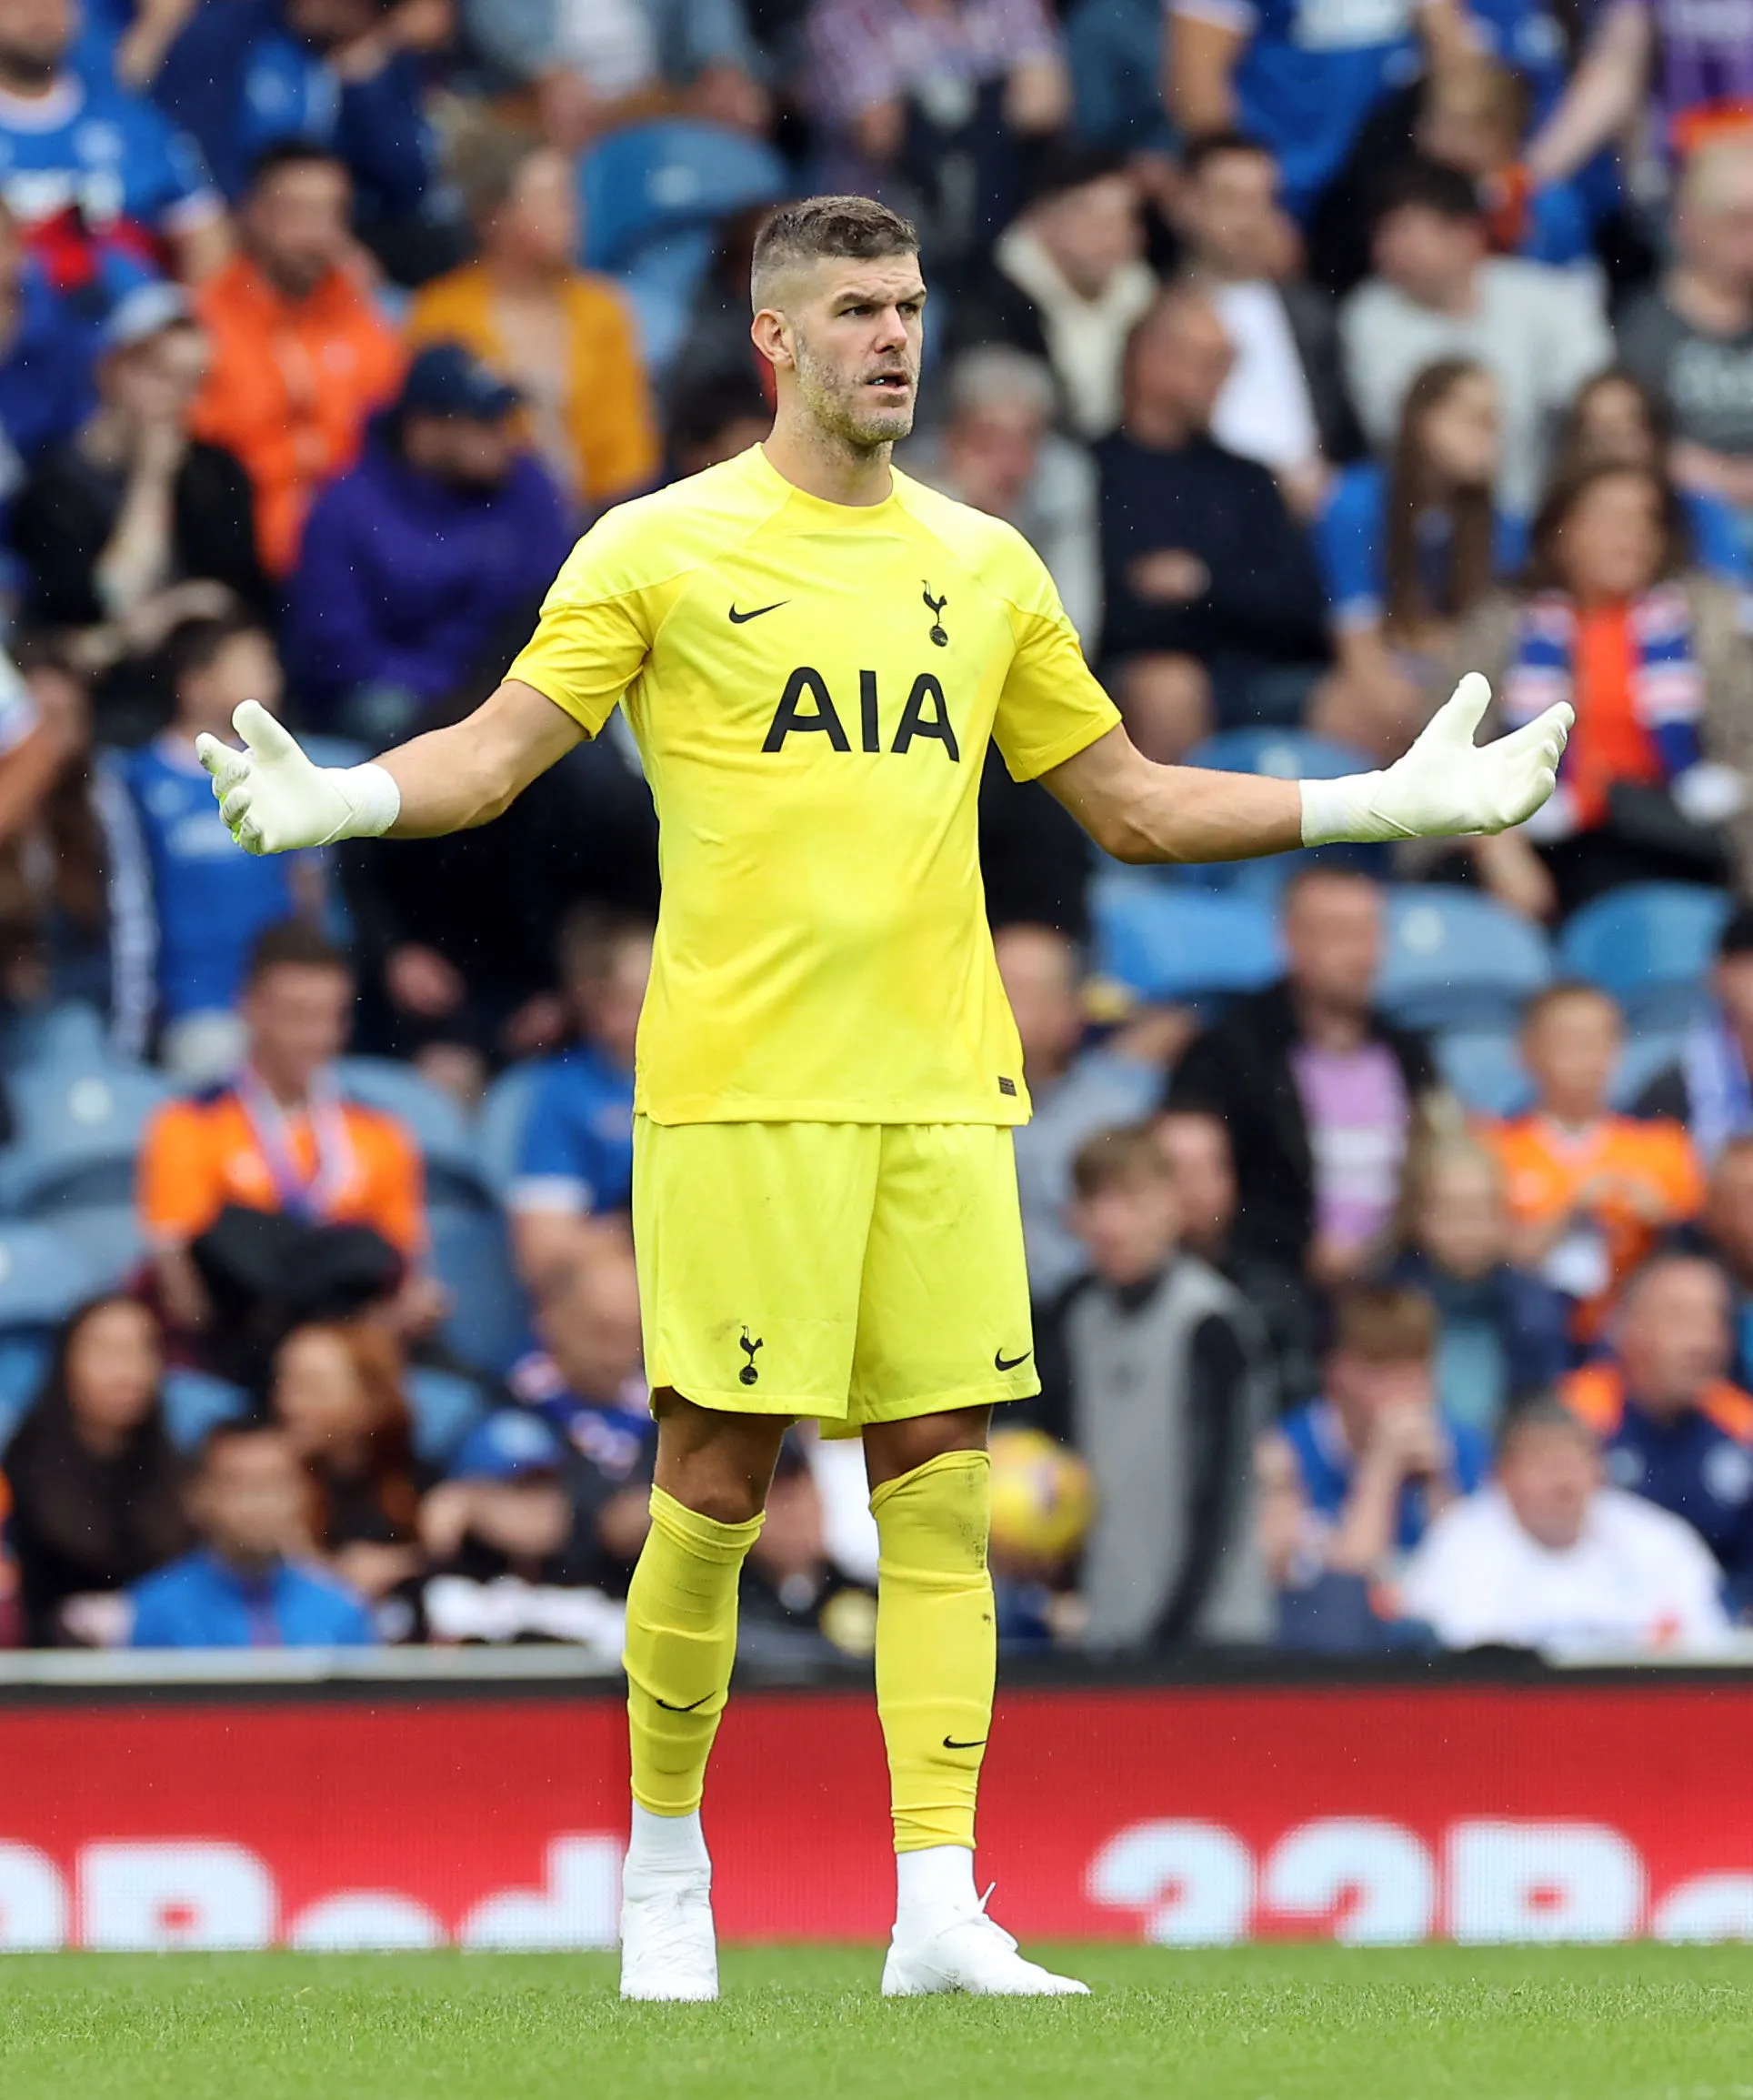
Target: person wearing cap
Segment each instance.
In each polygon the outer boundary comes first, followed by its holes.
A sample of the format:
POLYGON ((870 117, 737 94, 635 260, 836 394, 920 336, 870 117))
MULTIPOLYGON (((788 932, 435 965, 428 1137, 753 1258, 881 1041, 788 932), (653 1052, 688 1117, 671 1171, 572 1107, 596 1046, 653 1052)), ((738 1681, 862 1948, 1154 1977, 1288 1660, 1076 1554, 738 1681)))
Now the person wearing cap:
POLYGON ((85 630, 82 666, 92 670, 155 649, 179 618, 265 604, 269 592, 255 555, 252 497, 248 477, 233 453, 191 435, 191 408, 205 368, 206 345, 186 295, 175 285, 152 281, 120 299, 105 321, 95 374, 96 406, 71 437, 43 454, 14 511, 13 542, 28 572, 23 611, 32 625, 85 630))
POLYGON ((1667 1118, 1684 1122, 1700 1156, 1708 1165, 1730 1141, 1753 1133, 1753 905, 1742 904, 1728 918, 1719 937, 1710 983, 1712 997, 1708 1009, 1691 1024, 1677 1060, 1656 1074, 1635 1100, 1635 1113, 1646 1118, 1667 1118))
POLYGON ((436 344, 417 354, 393 407, 375 422, 358 466, 322 493, 312 510, 292 591, 290 655, 309 702, 338 728, 377 739, 406 734, 490 662, 496 670, 511 638, 526 626, 572 542, 570 509, 549 474, 524 443, 515 417, 523 397, 458 344, 436 344))

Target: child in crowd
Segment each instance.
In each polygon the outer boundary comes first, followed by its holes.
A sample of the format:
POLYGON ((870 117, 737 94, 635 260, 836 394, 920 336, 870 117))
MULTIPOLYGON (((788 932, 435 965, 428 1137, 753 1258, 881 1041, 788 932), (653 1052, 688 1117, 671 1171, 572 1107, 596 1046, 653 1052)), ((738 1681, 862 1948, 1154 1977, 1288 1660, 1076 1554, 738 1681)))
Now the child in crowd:
POLYGON ((165 652, 175 711, 166 729, 125 760, 126 787, 139 829, 154 935, 155 1020, 161 1062, 176 1076, 201 1084, 229 1076, 242 1051, 242 1025, 235 1010, 252 944, 265 928, 298 915, 313 919, 320 909, 323 868, 315 855, 249 857, 236 849, 216 808, 210 780, 195 756, 195 737, 205 731, 230 740, 232 711, 247 698, 278 712, 285 683, 274 642, 263 628, 242 614, 186 622, 174 632, 165 652))
POLYGON ((1522 1026, 1522 1057, 1538 1095, 1533 1110, 1488 1128, 1484 1136, 1502 1163, 1512 1223, 1511 1257, 1574 1301, 1576 1338, 1586 1342, 1597 1335, 1614 1291, 1643 1260, 1662 1231, 1696 1215, 1706 1193, 1702 1170, 1686 1130, 1676 1121, 1644 1121, 1612 1112, 1608 1099, 1622 1045, 1621 1016, 1610 996, 1588 984, 1565 983, 1552 986, 1530 1003, 1522 1026))

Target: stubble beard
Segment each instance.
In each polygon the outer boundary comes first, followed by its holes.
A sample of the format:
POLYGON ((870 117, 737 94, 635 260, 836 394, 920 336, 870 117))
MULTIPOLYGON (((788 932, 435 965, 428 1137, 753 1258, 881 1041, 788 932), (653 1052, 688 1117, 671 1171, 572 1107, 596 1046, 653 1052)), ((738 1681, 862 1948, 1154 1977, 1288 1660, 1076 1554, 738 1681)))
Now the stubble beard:
POLYGON ((846 379, 814 356, 806 341, 799 336, 796 345, 796 367, 800 396, 810 418, 826 444, 867 457, 910 436, 914 420, 917 383, 907 399, 904 417, 896 411, 881 412, 868 405, 861 381, 846 379))

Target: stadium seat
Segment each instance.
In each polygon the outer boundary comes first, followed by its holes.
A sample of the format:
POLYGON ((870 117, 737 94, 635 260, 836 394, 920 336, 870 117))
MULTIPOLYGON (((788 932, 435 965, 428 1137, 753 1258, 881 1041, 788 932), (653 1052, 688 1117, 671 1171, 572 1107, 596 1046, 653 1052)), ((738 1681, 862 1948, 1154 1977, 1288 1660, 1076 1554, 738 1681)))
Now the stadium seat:
POLYGON ((83 1301, 99 1290, 104 1281, 79 1248, 51 1226, 15 1221, 0 1221, 0 1452, 38 1390, 49 1361, 55 1330, 83 1301))
POLYGON ((453 1098, 430 1083, 412 1065, 387 1059, 351 1057, 337 1060, 335 1076, 343 1094, 362 1104, 396 1117, 408 1128, 424 1159, 428 1205, 452 1201, 473 1203, 486 1200, 489 1192, 483 1181, 468 1122, 453 1098))
POLYGON ((1453 1030, 1437 1036, 1432 1048, 1442 1077, 1468 1110, 1479 1114, 1505 1117, 1528 1108, 1532 1091, 1514 1035, 1505 1030, 1453 1030))
POLYGON ((512 1264, 504 1222, 496 1207, 441 1201, 430 1209, 433 1271, 450 1294, 452 1304, 443 1330, 445 1341, 464 1362, 489 1373, 503 1374, 529 1344, 528 1311, 512 1264))
POLYGON ((34 1068, 72 1073, 102 1070, 116 1060, 105 1021, 95 1006, 75 999, 45 1010, 29 1010, 18 1014, 6 1031, 5 1061, 13 1070, 34 1068))
POLYGON ((1586 979, 1612 993, 1638 1028, 1682 1027, 1704 1004, 1716 942, 1729 909, 1728 897, 1717 890, 1688 884, 1653 883, 1613 890, 1578 911, 1564 929, 1558 948, 1563 974, 1586 979))
POLYGON ((193 1368, 172 1368, 165 1372, 162 1391, 165 1425, 172 1441, 184 1452, 196 1451, 209 1432, 221 1422, 237 1419, 249 1411, 249 1397, 243 1388, 193 1368))
POLYGON ((440 1369, 416 1366, 409 1369, 405 1384, 414 1420, 414 1441, 417 1456, 431 1465, 444 1466, 460 1447, 466 1435, 486 1412, 480 1386, 461 1373, 440 1369))
POLYGON ((1390 895, 1385 953, 1377 990, 1379 1004, 1399 1023, 1411 1028, 1477 1030, 1511 1027, 1526 1000, 1551 980, 1551 963, 1547 939, 1539 930, 1478 892, 1443 885, 1403 887, 1390 895))
POLYGON ((516 1064, 501 1074, 490 1086, 478 1113, 476 1129, 476 1159, 487 1184, 503 1199, 516 1174, 523 1137, 536 1089, 546 1065, 541 1060, 516 1064))
POLYGON ((724 126, 684 120, 665 120, 615 132, 583 156, 579 170, 586 266, 606 271, 619 278, 638 317, 646 361, 660 373, 674 356, 714 251, 718 223, 750 206, 777 201, 791 186, 784 162, 769 146, 724 126))
POLYGON ((91 1072, 58 1067, 31 1067, 10 1081, 15 1140, 0 1161, 0 1208, 58 1224, 75 1208, 135 1201, 135 1162, 150 1116, 173 1092, 167 1080, 138 1065, 108 1065, 91 1072))
POLYGON ((1265 903, 1248 897, 1166 887, 1125 872, 1098 876, 1091 889, 1096 970, 1148 1000, 1178 1001, 1256 990, 1275 979, 1281 968, 1274 914, 1265 903))

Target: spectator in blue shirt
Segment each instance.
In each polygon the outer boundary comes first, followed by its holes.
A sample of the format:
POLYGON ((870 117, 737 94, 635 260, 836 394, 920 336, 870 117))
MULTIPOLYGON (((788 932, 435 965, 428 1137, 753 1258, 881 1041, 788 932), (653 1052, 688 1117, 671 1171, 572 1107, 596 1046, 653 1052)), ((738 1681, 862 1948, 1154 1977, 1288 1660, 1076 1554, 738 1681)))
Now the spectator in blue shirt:
POLYGON ((1495 579, 1518 568, 1526 553, 1526 523, 1494 507, 1493 491, 1499 467, 1500 429, 1497 383, 1480 365, 1463 357, 1445 357, 1425 367, 1408 390, 1391 460, 1358 462, 1340 474, 1315 526, 1315 542, 1326 585, 1342 681, 1325 694, 1319 725, 1332 736, 1389 758, 1405 749, 1427 713, 1424 691, 1432 669, 1452 652, 1457 623, 1488 594, 1495 579))
POLYGON ((218 265, 229 243, 223 202, 212 188, 196 146, 150 104, 110 78, 71 64, 77 32, 73 0, 0 0, 0 190, 60 289, 75 290, 106 273, 112 264, 153 265, 167 252, 180 275, 193 282, 218 265))
POLYGON ((154 940, 155 1016, 161 1063, 180 1078, 203 1085, 230 1076, 242 1056, 244 1030, 235 1008, 254 942, 266 928, 298 916, 316 918, 321 906, 322 868, 316 855, 254 857, 238 849, 219 817, 208 778, 195 755, 195 739, 205 731, 229 741, 233 711, 244 698, 253 698, 277 713, 284 686, 277 657, 268 634, 241 615, 186 622, 174 633, 165 654, 175 708, 172 722, 157 738, 121 760, 145 860, 154 940))
POLYGON ((490 668, 496 678, 573 543, 570 507, 549 474, 520 436, 513 417, 523 397, 458 345, 440 342, 416 357, 396 405, 375 420, 360 463, 321 494, 309 515, 294 585, 289 651, 302 688, 334 726, 378 745, 406 734, 429 712, 490 668))
POLYGON ((1268 1437, 1270 1467, 1287 1472, 1298 1500, 1299 1522, 1285 1528, 1287 1548, 1277 1571, 1281 1586, 1296 1591, 1331 1572, 1370 1583, 1389 1573, 1397 1558, 1417 1545, 1432 1520, 1459 1496, 1474 1492, 1489 1470, 1489 1445, 1482 1432, 1446 1415, 1436 1399, 1437 1316, 1429 1300, 1417 1291, 1391 1285, 1354 1287, 1339 1298, 1322 1395, 1293 1412, 1268 1437))
POLYGON ((415 283, 460 260, 460 241, 437 179, 437 147, 422 105, 422 52, 448 31, 449 8, 423 0, 385 5, 378 0, 206 0, 171 46, 155 84, 155 97, 200 144, 225 196, 239 198, 261 154, 293 139, 332 153, 352 177, 357 229, 397 278, 415 283))
POLYGON ((1729 1282, 1714 1260, 1678 1251, 1653 1258, 1624 1289, 1615 1335, 1615 1354, 1574 1372, 1562 1388, 1563 1399, 1601 1440, 1610 1484, 1640 1494, 1688 1522, 1703 1537, 1723 1569, 1730 1601, 1744 1611, 1753 1601, 1753 1396, 1728 1382, 1733 1346, 1729 1282))
POLYGON ((51 286, 40 262, 27 253, 15 214, 0 200, 0 503, 8 499, 23 479, 25 467, 44 446, 70 435, 92 404, 92 370, 98 347, 96 333, 51 286))
POLYGON ((134 1587, 133 1647, 170 1649, 370 1645, 376 1637, 369 1613, 360 1598, 307 1560, 307 1481, 288 1436, 275 1426, 241 1422, 222 1424, 209 1434, 191 1495, 191 1513, 205 1544, 134 1587))
POLYGON ((536 1087, 509 1201, 518 1268, 531 1282, 595 1243, 586 1221, 596 1217, 625 1217, 630 1205, 635 1042, 651 962, 652 928, 643 920, 582 905, 564 924, 558 946, 560 977, 579 1040, 544 1068, 536 1087))
POLYGON ((1381 0, 1361 6, 1342 0, 1169 0, 1170 27, 1167 68, 1171 112, 1187 136, 1237 128, 1271 147, 1284 169, 1287 201, 1304 218, 1348 156, 1367 117, 1386 94, 1410 82, 1418 71, 1420 36, 1435 54, 1457 48, 1466 33, 1449 0, 1381 0))

